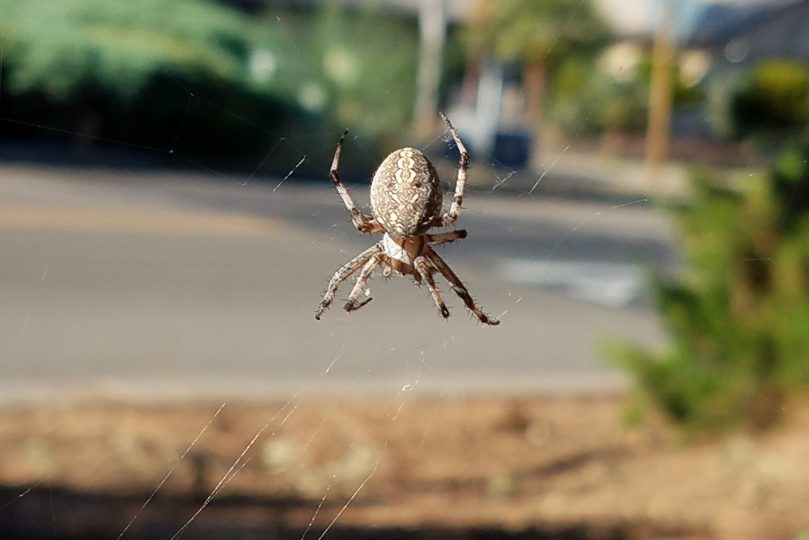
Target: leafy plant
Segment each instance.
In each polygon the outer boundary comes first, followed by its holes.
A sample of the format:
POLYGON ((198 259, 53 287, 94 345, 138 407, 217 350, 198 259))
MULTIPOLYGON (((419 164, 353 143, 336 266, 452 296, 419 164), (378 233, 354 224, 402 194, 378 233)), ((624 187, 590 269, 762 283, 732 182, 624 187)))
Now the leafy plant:
POLYGON ((255 62, 256 54, 281 48, 281 43, 272 39, 260 26, 234 10, 205 0, 134 0, 127 2, 109 2, 105 0, 31 0, 4 4, 0 35, 5 35, 3 101, 6 116, 29 123, 40 123, 54 128, 163 148, 170 148, 180 125, 184 125, 182 141, 185 152, 222 154, 247 153, 266 146, 268 137, 259 130, 244 135, 244 123, 234 126, 234 117, 250 118, 257 125, 278 124, 294 107, 287 91, 274 80, 259 76, 255 62))
POLYGON ((720 135, 737 138, 760 134, 788 136, 799 132, 809 124, 809 68, 802 62, 790 60, 771 60, 760 63, 744 74, 719 80, 715 82, 712 118, 715 130, 720 135))
POLYGON ((616 359, 629 371, 635 382, 640 405, 653 406, 687 429, 707 430, 737 426, 752 428, 769 426, 778 419, 783 401, 792 394, 809 392, 809 204, 809 137, 782 155, 765 179, 749 179, 740 187, 715 174, 701 173, 695 177, 695 193, 689 202, 671 208, 681 228, 685 258, 684 274, 676 278, 659 275, 653 280, 658 306, 672 341, 668 349, 658 353, 626 344, 614 350, 616 359))
POLYGON ((317 37, 315 53, 318 59, 321 76, 317 82, 324 88, 329 99, 329 114, 334 123, 342 128, 346 126, 373 136, 388 135, 403 128, 412 118, 417 72, 418 31, 415 24, 387 16, 370 6, 358 11, 331 4, 324 4, 310 32, 317 37))
POLYGON ((567 63, 560 69, 555 90, 555 100, 552 118, 563 133, 571 137, 592 136, 606 132, 637 133, 645 130, 648 105, 648 84, 635 77, 624 80, 618 80, 592 66, 582 63, 567 63), (576 85, 570 80, 577 76, 581 77, 576 85), (570 87, 575 87, 576 91, 570 91, 570 87))
MULTIPOLYGON (((553 118, 562 132, 569 136, 574 137, 612 133, 638 134, 644 132, 647 126, 651 72, 651 58, 644 54, 633 68, 622 70, 622 74, 610 73, 596 62, 573 58, 565 60, 558 69, 553 90, 554 97, 553 118)), ((678 68, 674 68, 672 76, 672 93, 675 106, 691 106, 703 99, 699 91, 685 82, 678 68)))

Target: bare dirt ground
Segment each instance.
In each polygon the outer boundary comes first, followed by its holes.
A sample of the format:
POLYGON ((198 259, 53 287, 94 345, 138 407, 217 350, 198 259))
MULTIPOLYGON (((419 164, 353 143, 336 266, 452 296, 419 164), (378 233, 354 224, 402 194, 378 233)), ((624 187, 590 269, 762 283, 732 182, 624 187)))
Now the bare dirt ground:
POLYGON ((254 531, 292 531, 290 538, 317 537, 326 530, 335 539, 345 530, 390 531, 445 530, 435 538, 468 538, 447 531, 505 531, 496 538, 554 538, 805 539, 809 533, 809 406, 791 406, 781 427, 753 436, 739 434, 716 440, 682 443, 674 431, 657 420, 630 431, 620 421, 622 399, 615 397, 496 398, 492 397, 426 398, 403 392, 396 400, 309 397, 274 403, 208 403, 141 405, 90 402, 1 410, 0 424, 0 532, 11 539, 15 526, 58 530, 60 538, 114 537, 133 521, 126 533, 131 538, 167 537, 203 506, 188 531, 189 538, 231 538, 237 535, 209 533, 224 522, 254 531), (157 485, 161 487, 142 509, 157 485))

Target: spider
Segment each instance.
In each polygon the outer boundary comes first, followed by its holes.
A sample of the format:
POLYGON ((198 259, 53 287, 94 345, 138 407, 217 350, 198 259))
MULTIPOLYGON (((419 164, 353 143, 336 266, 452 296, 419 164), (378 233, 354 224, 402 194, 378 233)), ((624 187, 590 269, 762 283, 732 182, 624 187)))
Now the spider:
POLYGON ((444 277, 469 310, 484 324, 497 325, 500 321, 492 318, 478 308, 463 283, 444 260, 434 251, 433 247, 465 238, 468 231, 460 230, 430 234, 428 230, 453 224, 459 218, 468 166, 468 153, 451 122, 443 113, 439 113, 445 123, 460 153, 459 166, 453 202, 448 212, 442 213, 442 192, 439 178, 432 164, 422 152, 413 148, 401 148, 388 155, 379 166, 373 177, 370 193, 373 218, 363 214, 355 205, 348 190, 339 179, 338 168, 344 140, 348 132, 344 132, 337 145, 330 171, 330 176, 357 230, 361 233, 383 233, 382 240, 356 256, 336 271, 328 284, 324 298, 320 303, 315 316, 318 320, 333 301, 339 285, 359 270, 359 275, 344 307, 349 312, 359 309, 372 300, 367 295, 367 283, 379 265, 383 267, 383 274, 387 277, 394 273, 412 276, 418 284, 426 283, 441 316, 446 319, 450 314, 433 276, 437 271, 444 277))

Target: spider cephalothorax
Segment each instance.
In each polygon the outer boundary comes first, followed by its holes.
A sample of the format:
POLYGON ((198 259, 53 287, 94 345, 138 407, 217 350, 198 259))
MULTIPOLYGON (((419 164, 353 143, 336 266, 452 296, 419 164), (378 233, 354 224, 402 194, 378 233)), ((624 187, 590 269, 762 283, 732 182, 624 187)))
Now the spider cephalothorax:
POLYGON ((338 286, 355 272, 360 273, 345 305, 346 312, 355 310, 370 302, 370 297, 366 298, 366 285, 378 266, 383 265, 385 276, 394 271, 404 275, 410 275, 419 283, 426 283, 441 316, 447 319, 449 312, 433 277, 438 272, 443 276, 473 314, 482 322, 489 325, 498 325, 499 321, 488 316, 477 307, 463 283, 432 247, 467 237, 466 230, 459 230, 431 234, 427 232, 430 228, 449 226, 457 220, 461 208, 468 164, 468 154, 456 131, 445 115, 441 114, 460 153, 460 160, 453 202, 448 212, 442 213, 442 193, 439 178, 432 164, 422 152, 413 148, 402 148, 389 154, 375 172, 371 187, 371 204, 373 217, 366 216, 358 210, 348 191, 339 178, 338 169, 345 133, 338 143, 331 168, 330 175, 358 231, 365 233, 383 232, 382 240, 358 255, 339 269, 331 279, 315 316, 317 320, 332 302, 338 286))

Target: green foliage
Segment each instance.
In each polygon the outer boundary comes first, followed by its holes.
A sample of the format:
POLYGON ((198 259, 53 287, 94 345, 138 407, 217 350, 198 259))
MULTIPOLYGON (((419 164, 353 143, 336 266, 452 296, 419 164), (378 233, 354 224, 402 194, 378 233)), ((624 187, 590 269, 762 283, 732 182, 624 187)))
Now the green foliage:
POLYGON ((588 79, 580 92, 572 96, 558 96, 554 102, 553 119, 562 132, 572 137, 591 136, 601 134, 607 131, 613 131, 623 133, 637 133, 643 130, 646 124, 646 113, 649 101, 646 87, 632 80, 618 81, 603 73, 599 73, 588 79))
POLYGON ((125 2, 102 0, 28 0, 4 4, 0 27, 3 51, 2 115, 31 125, 42 124, 55 130, 37 130, 10 123, 0 124, 0 135, 44 137, 76 133, 89 134, 88 140, 109 139, 161 149, 177 148, 178 154, 208 157, 218 169, 218 158, 250 157, 258 160, 274 147, 272 162, 287 170, 301 157, 298 151, 290 164, 296 134, 323 135, 322 147, 332 147, 336 130, 348 127, 365 137, 388 136, 402 129, 411 119, 417 67, 418 35, 416 23, 386 16, 375 8, 346 9, 327 2, 318 10, 268 10, 264 17, 251 19, 215 0, 133 0, 125 2), (276 147, 281 132, 288 143, 276 147))
POLYGON ((771 60, 759 64, 746 73, 731 79, 718 82, 718 87, 715 91, 716 99, 714 103, 713 119, 715 130, 720 135, 737 138, 758 134, 775 135, 789 135, 799 132, 809 124, 809 68, 803 62, 788 60, 771 60))
POLYGON ((179 0, 167 3, 159 0, 137 0, 130 2, 112 2, 81 0, 29 0, 7 4, 5 8, 4 32, 11 32, 11 45, 7 57, 9 73, 7 82, 12 93, 41 92, 57 102, 75 99, 89 86, 98 86, 128 100, 134 99, 156 73, 167 72, 183 77, 209 75, 223 80, 238 82, 246 77, 246 61, 252 45, 250 35, 256 31, 235 13, 210 3, 192 0, 179 0))
MULTIPOLYGON (((641 133, 645 131, 647 123, 651 72, 651 59, 647 55, 631 70, 622 74, 620 78, 609 74, 599 67, 598 62, 577 58, 571 58, 562 63, 557 71, 553 92, 554 102, 552 118, 563 133, 571 137, 599 135, 606 132, 641 133)), ((697 89, 685 83, 679 71, 675 70, 672 79, 672 93, 675 106, 688 105, 701 101, 702 97, 697 89)))
POLYGON ((411 120, 417 74, 418 32, 415 23, 387 17, 370 7, 360 11, 352 11, 330 3, 324 5, 310 33, 317 37, 314 44, 320 75, 313 83, 323 88, 329 101, 328 108, 331 121, 339 127, 350 126, 354 130, 373 136, 387 135, 404 127, 411 120))
POLYGON ((777 420, 783 400, 794 393, 809 393, 809 200, 809 137, 782 155, 766 179, 747 179, 740 190, 713 175, 704 173, 695 178, 695 193, 689 202, 672 208, 682 231, 686 261, 684 274, 676 279, 657 275, 654 282, 658 306, 672 341, 668 351, 654 352, 626 344, 614 351, 616 358, 632 374, 641 400, 658 408, 686 429, 707 430, 731 427, 764 427, 777 420))
POLYGON ((525 96, 524 122, 529 129, 539 129, 543 127, 542 115, 545 108, 545 95, 554 70, 561 59, 590 58, 607 43, 610 36, 606 26, 598 15, 590 0, 582 0, 574 4, 565 0, 479 0, 474 13, 466 29, 466 42, 472 56, 478 57, 493 56, 508 62, 519 62, 522 66, 522 79, 525 96))
POLYGON ((563 64, 558 73, 554 90, 554 104, 552 118, 560 129, 566 134, 573 137, 598 135, 606 131, 629 133, 641 132, 645 129, 648 104, 648 84, 634 76, 628 79, 618 80, 599 70, 590 62, 572 60, 563 64))
POLYGON ((254 70, 255 53, 281 47, 264 33, 261 27, 233 10, 205 0, 135 0, 114 3, 105 0, 29 0, 4 4, 0 35, 5 36, 3 102, 16 119, 71 131, 83 131, 83 125, 101 124, 92 134, 157 147, 169 147, 184 117, 183 142, 188 152, 223 154, 253 151, 266 145, 268 136, 234 125, 234 117, 248 117, 257 124, 278 124, 291 110, 287 92, 254 70), (210 107, 214 103, 231 114, 227 115, 210 107))
POLYGON ((528 62, 544 62, 553 63, 554 59, 590 54, 600 49, 609 40, 609 32, 589 0, 583 0, 574 4, 566 0, 480 0, 477 11, 467 34, 467 41, 471 51, 478 55, 491 53, 505 60, 518 60, 528 62))

